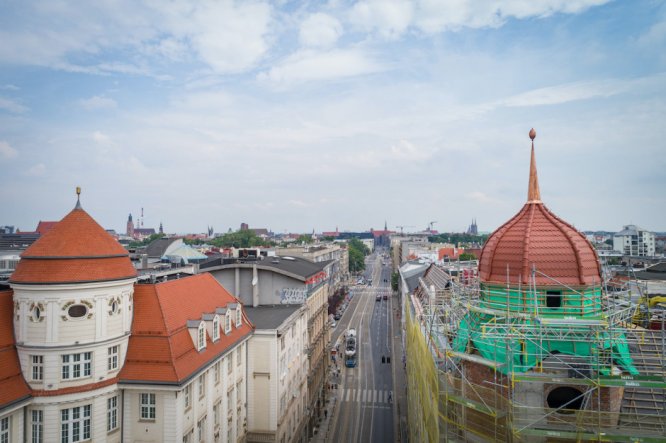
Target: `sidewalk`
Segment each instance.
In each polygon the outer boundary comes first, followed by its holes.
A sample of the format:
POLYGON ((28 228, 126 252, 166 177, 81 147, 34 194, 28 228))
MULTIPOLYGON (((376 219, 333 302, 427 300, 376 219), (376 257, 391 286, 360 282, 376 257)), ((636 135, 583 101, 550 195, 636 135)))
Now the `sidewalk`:
POLYGON ((309 440, 313 443, 328 443, 332 441, 332 436, 335 423, 333 423, 339 401, 338 398, 339 392, 342 391, 341 383, 342 375, 342 370, 339 359, 337 364, 330 364, 326 382, 328 399, 324 407, 324 412, 318 426, 317 434, 309 440))
POLYGON ((402 341, 402 326, 400 314, 399 296, 393 294, 393 347, 394 363, 393 367, 394 391, 394 440, 397 442, 407 442, 407 385, 403 344, 402 341))

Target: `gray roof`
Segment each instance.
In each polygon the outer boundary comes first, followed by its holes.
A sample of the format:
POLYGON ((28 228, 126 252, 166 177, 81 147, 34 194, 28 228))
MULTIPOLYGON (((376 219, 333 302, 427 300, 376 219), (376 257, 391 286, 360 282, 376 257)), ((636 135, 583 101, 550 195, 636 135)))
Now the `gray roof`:
POLYGON ((264 306, 252 307, 246 306, 245 311, 249 319, 255 325, 256 329, 278 329, 283 322, 296 311, 302 307, 302 305, 268 305, 264 306))
POLYGON ((283 256, 284 257, 268 257, 261 260, 237 259, 231 259, 215 258, 201 264, 199 268, 203 271, 213 268, 226 267, 230 268, 241 267, 251 267, 256 264, 258 269, 272 269, 276 271, 291 274, 299 277, 304 280, 324 270, 333 260, 318 262, 312 262, 303 258, 283 256))
POLYGON ((0 250, 17 250, 21 251, 26 249, 40 237, 40 233, 17 233, 13 234, 0 234, 0 250))
POLYGON ((145 252, 149 257, 154 258, 161 258, 170 244, 178 240, 177 238, 160 238, 153 241, 147 245, 145 252))

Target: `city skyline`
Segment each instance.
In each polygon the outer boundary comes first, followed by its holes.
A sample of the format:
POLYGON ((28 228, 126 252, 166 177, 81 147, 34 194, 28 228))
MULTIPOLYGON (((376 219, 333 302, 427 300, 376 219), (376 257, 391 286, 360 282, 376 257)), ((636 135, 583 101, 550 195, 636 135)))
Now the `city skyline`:
POLYGON ((165 232, 197 232, 212 224, 219 233, 238 228, 241 222, 282 232, 383 229, 406 225, 422 231, 432 219, 438 231, 464 231, 474 217, 481 231, 493 231, 525 203, 529 163, 529 128, 536 128, 535 148, 544 203, 579 229, 617 231, 631 222, 652 231, 662 231, 666 205, 663 148, 666 114, 666 7, 658 2, 548 1, 538 2, 457 2, 455 7, 424 2, 230 3, 121 3, 89 5, 40 3, 3 5, 0 35, 0 202, 4 212, 0 222, 32 231, 39 220, 60 220, 74 199, 74 187, 82 186, 82 205, 106 228, 123 231, 128 215, 145 208, 145 228, 165 224, 165 232))

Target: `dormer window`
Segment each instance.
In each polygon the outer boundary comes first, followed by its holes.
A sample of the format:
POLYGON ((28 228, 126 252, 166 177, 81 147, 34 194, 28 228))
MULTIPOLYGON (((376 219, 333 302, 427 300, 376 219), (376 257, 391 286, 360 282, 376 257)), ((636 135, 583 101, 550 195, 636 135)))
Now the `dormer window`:
POLYGON ((225 317, 225 334, 227 334, 231 333, 231 313, 228 311, 225 317))
POLYGON ((213 331, 212 336, 213 341, 217 341, 219 339, 220 335, 219 316, 215 315, 213 319, 213 331))
POLYGON ((236 309, 236 328, 241 327, 242 323, 242 312, 240 304, 236 309))
POLYGON ((206 337, 205 332, 205 326, 203 322, 199 325, 198 332, 198 350, 200 351, 204 349, 205 349, 206 342, 205 337, 206 337))

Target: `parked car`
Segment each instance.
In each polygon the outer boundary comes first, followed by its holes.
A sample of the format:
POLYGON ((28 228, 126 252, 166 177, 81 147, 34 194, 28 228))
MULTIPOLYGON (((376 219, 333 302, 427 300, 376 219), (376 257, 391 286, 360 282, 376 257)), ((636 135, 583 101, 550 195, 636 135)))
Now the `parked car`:
POLYGON ((388 295, 386 294, 384 294, 383 297, 384 300, 388 300, 388 295))
POLYGON ((376 301, 381 301, 382 298, 381 295, 377 295, 376 297, 376 301))
POLYGON ((338 313, 337 312, 334 316, 334 320, 338 321, 341 317, 342 316, 338 313))

